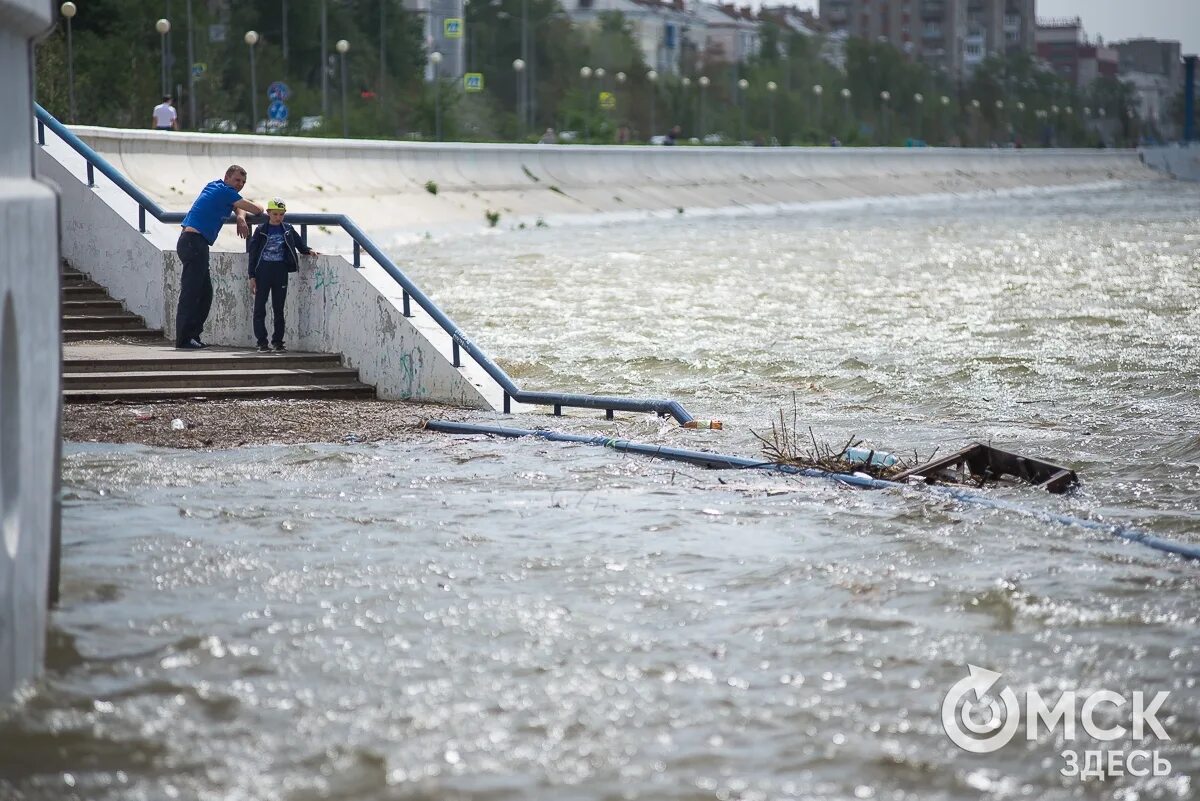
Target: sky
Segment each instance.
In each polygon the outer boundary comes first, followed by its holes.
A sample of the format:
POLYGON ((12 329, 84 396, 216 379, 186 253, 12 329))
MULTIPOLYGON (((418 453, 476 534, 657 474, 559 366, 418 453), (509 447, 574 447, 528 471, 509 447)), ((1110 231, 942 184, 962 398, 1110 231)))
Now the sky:
MULTIPOLYGON (((1141 37, 1177 40, 1182 42, 1185 54, 1200 54, 1200 0, 1037 0, 1037 15, 1042 18, 1081 17, 1090 38, 1103 37, 1106 42, 1141 37)), ((819 0, 795 0, 795 6, 816 10, 819 0)))

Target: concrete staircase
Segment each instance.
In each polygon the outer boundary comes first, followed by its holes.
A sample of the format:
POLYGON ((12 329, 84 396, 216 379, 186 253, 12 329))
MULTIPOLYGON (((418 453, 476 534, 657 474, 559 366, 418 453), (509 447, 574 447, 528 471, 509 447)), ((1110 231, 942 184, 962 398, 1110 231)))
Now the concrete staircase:
POLYGON ((356 370, 342 366, 340 354, 304 353, 261 353, 249 348, 212 347, 201 350, 179 351, 163 338, 162 331, 147 329, 142 319, 127 312, 100 287, 82 274, 64 267, 63 324, 63 397, 65 402, 139 401, 191 399, 284 398, 374 398, 375 388, 360 382, 356 370))
POLYGON ((164 333, 160 330, 148 329, 143 319, 126 311, 119 302, 113 299, 103 287, 92 281, 83 273, 63 264, 62 326, 64 342, 70 342, 122 338, 161 340, 164 333))

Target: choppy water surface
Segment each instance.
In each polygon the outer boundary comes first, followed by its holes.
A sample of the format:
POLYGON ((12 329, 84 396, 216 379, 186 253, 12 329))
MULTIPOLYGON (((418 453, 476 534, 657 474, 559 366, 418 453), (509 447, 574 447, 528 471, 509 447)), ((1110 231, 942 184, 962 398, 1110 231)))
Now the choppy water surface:
MULTIPOLYGON (((113 446, 70 446, 66 460, 64 603, 54 619, 48 676, 0 725, 0 797, 24 799, 608 798, 725 799, 1194 798, 1200 761, 1200 569, 1136 547, 1013 512, 969 508, 919 492, 860 492, 816 481, 703 471, 581 447, 434 436, 384 445, 277 447, 200 454, 113 446), (969 663, 995 669, 1015 691, 1171 691, 1161 717, 1171 738, 1105 746, 1157 748, 1174 766, 1169 776, 1081 782, 1060 776, 1063 748, 1100 748, 1094 740, 1019 739, 992 755, 960 751, 943 734, 938 708, 969 663)), ((726 419, 727 432, 680 432, 653 420, 525 417, 517 421, 753 455, 753 436, 782 406, 826 441, 857 434, 882 447, 947 451, 977 437, 1072 464, 1086 484, 1069 499, 1010 489, 991 492, 1033 508, 1128 522, 1179 541, 1200 542, 1200 347, 1200 190, 1162 184, 1051 196, 851 207, 773 218, 722 218, 523 232, 413 250, 413 273, 526 387, 677 397, 699 416, 726 419)))

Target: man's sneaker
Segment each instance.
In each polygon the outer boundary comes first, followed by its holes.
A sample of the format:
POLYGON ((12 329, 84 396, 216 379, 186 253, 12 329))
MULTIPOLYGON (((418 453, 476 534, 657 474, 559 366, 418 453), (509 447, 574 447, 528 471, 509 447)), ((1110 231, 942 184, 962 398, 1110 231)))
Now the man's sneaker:
POLYGON ((269 352, 270 350, 269 346, 265 343, 259 343, 257 347, 258 352, 269 352))
POLYGON ((197 339, 196 341, 200 348, 204 349, 209 347, 209 345, 197 339))
POLYGON ((274 346, 274 351, 280 353, 285 352, 288 350, 283 343, 279 343, 274 346))
POLYGON ((202 349, 206 347, 203 343, 195 339, 190 339, 182 343, 177 344, 176 349, 185 350, 202 349))

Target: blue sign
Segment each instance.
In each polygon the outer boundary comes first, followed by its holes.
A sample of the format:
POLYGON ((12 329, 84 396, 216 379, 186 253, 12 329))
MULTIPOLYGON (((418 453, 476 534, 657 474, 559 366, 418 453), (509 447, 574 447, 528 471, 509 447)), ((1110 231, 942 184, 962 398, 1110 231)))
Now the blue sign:
POLYGON ((275 81, 268 86, 267 93, 268 98, 273 101, 286 101, 290 96, 290 91, 288 86, 284 83, 280 81, 275 81))
POLYGON ((270 119, 278 121, 286 121, 288 117, 288 108, 281 100, 275 100, 268 106, 268 115, 270 119))

